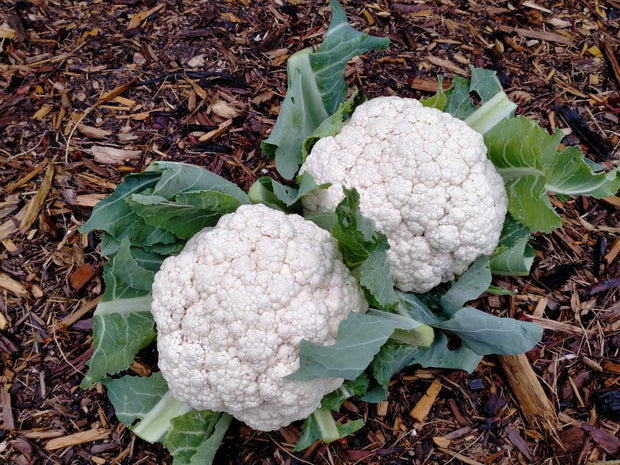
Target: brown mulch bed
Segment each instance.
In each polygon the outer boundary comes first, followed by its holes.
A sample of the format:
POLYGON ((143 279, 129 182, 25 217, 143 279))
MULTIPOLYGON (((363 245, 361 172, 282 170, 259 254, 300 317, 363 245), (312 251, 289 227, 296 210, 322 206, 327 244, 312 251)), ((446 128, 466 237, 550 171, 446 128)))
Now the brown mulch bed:
MULTIPOLYGON (((159 446, 143 442, 118 422, 101 386, 85 392, 78 387, 91 351, 91 317, 102 287, 98 238, 77 232, 96 202, 111 192, 125 174, 143 169, 152 160, 186 161, 209 169, 248 188, 257 177, 275 171, 259 148, 274 123, 286 87, 285 60, 291 53, 320 42, 330 18, 326 2, 291 0, 88 0, 0 0, 0 405, 0 462, 12 464, 169 464, 172 460, 159 446)), ((620 463, 620 298, 620 196, 598 201, 584 198, 554 199, 565 225, 551 235, 537 235, 533 243, 538 255, 530 277, 498 280, 494 284, 514 291, 514 296, 486 296, 476 306, 502 315, 528 314, 546 328, 544 341, 527 356, 557 417, 554 430, 531 420, 511 386, 499 358, 487 357, 474 372, 408 369, 394 379, 388 401, 375 405, 347 401, 341 416, 366 419, 366 427, 355 435, 329 446, 317 445, 301 454, 290 452, 300 432, 297 424, 267 435, 233 422, 215 462, 223 464, 409 464, 555 464, 620 463), (436 393, 425 415, 410 414, 429 388, 436 393)), ((620 4, 618 0, 434 1, 350 1, 343 5, 354 27, 392 39, 390 49, 354 60, 348 69, 348 81, 370 97, 388 93, 416 97, 432 94, 439 73, 447 79, 468 73, 468 64, 495 69, 522 114, 538 117, 546 128, 568 130, 564 144, 580 144, 591 159, 609 165, 617 164, 620 141, 620 4), (583 122, 590 131, 580 131, 574 120, 583 122)), ((153 355, 145 352, 132 368, 138 374, 148 373, 153 355)))

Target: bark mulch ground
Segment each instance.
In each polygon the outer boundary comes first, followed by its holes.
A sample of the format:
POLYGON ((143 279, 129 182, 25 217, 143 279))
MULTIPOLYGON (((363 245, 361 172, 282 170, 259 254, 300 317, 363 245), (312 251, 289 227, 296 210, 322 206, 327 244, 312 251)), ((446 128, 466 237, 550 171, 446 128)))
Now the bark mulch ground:
MULTIPOLYGON (((160 447, 137 439, 117 421, 101 387, 85 391, 78 387, 91 351, 91 316, 102 290, 98 237, 81 235, 76 229, 88 218, 92 205, 111 192, 124 175, 144 168, 152 160, 184 161, 203 166, 247 188, 258 176, 275 172, 259 146, 273 126, 286 87, 285 61, 294 51, 320 42, 330 17, 326 3, 297 0, 27 0, 0 2, 0 347, 2 366, 0 377, 0 462, 10 464, 171 464, 171 459, 160 447)), ((301 454, 290 452, 299 434, 299 424, 266 435, 234 422, 215 461, 222 464, 448 464, 620 464, 620 305, 619 300, 620 196, 599 201, 581 198, 554 199, 565 225, 550 235, 536 235, 533 244, 538 254, 529 277, 497 280, 494 284, 513 291, 515 296, 487 296, 477 301, 478 308, 508 316, 528 315, 546 329, 543 342, 524 359, 486 358, 473 374, 456 371, 406 369, 394 379, 388 401, 375 405, 347 401, 341 416, 366 419, 366 427, 355 435, 329 446, 317 445, 301 454), (510 376, 521 362, 520 381, 529 382, 525 395, 510 376), (546 418, 531 415, 535 408, 546 410, 546 418), (533 398, 550 402, 530 406, 533 398)), ((349 1, 343 6, 356 28, 392 38, 389 50, 355 59, 348 68, 348 81, 370 97, 386 94, 420 97, 434 92, 438 73, 449 79, 468 73, 468 64, 494 69, 523 114, 538 117, 546 128, 566 131, 565 144, 580 144, 591 159, 611 167, 618 160, 620 104, 620 4, 617 0, 349 1)), ((144 374, 152 369, 153 354, 146 351, 132 367, 133 373, 144 374)))

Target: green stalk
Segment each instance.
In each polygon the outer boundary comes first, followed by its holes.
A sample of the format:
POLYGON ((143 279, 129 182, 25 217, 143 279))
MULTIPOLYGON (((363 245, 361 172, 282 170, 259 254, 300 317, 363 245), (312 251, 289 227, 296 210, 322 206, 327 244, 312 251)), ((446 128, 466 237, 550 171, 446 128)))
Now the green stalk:
POLYGON ((323 442, 327 443, 332 442, 340 438, 341 436, 339 432, 335 421, 330 410, 323 408, 319 408, 311 414, 320 432, 320 436, 323 442))
POLYGON ((192 410, 190 406, 175 400, 169 390, 159 401, 141 420, 132 430, 136 435, 145 440, 152 443, 161 441, 171 425, 171 420, 192 410))
POLYGON ((517 105, 510 101, 506 93, 502 91, 496 94, 481 106, 473 113, 464 120, 470 127, 483 135, 494 127, 501 121, 514 115, 517 105))
POLYGON ((149 293, 148 295, 128 298, 118 298, 111 300, 100 301, 95 311, 95 315, 100 316, 112 314, 119 314, 128 315, 139 312, 150 312, 152 297, 149 293))
MULTIPOLYGON (((434 333, 434 329, 430 326, 426 324, 422 324, 419 326, 410 330, 396 329, 390 337, 390 339, 415 347, 426 348, 430 347, 434 341, 435 336, 434 333)), ((411 317, 401 302, 398 306, 396 310, 398 314, 407 318, 411 319, 411 317)))
POLYGON ((427 348, 431 346, 434 340, 434 331, 432 327, 427 325, 422 325, 412 330, 406 330, 396 329, 390 338, 391 339, 416 347, 427 348))

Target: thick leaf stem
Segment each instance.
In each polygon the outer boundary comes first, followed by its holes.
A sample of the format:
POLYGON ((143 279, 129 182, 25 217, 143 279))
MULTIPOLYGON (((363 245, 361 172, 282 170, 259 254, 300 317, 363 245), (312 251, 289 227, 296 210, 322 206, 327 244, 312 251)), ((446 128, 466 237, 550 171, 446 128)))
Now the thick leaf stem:
POLYGON ((341 437, 339 432, 335 421, 329 409, 320 408, 312 413, 312 415, 320 431, 320 435, 322 439, 325 443, 333 442, 341 437))
POLYGON ((150 310, 152 299, 151 294, 147 295, 121 299, 117 299, 99 302, 94 315, 102 316, 112 314, 118 314, 127 315, 139 312, 150 312, 150 310))
POLYGON ((161 441, 170 427, 172 419, 176 417, 184 414, 192 410, 191 406, 175 400, 169 390, 159 401, 142 419, 132 430, 139 437, 151 443, 161 441))
POLYGON ((483 135, 490 130, 501 121, 512 116, 517 108, 516 104, 510 101, 506 93, 502 91, 496 94, 481 106, 473 113, 464 120, 470 127, 483 135))
POLYGON ((407 344, 411 346, 423 348, 427 348, 431 346, 434 340, 434 331, 432 327, 427 325, 422 325, 412 330, 406 330, 396 329, 390 338, 390 339, 407 344))

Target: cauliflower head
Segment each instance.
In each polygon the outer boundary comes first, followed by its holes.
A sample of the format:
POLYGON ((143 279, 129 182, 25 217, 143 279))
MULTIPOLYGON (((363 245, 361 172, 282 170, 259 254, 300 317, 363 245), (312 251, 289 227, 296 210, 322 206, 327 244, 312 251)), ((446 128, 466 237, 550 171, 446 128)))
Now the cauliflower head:
POLYGON ((322 397, 340 386, 344 380, 335 378, 307 381, 289 381, 282 378, 299 368, 298 346, 302 338, 323 346, 335 343, 339 324, 351 311, 364 312, 368 305, 355 279, 343 263, 336 242, 328 232, 297 215, 288 215, 261 205, 245 205, 220 219, 216 226, 202 230, 189 240, 180 254, 166 259, 154 279, 152 309, 158 332, 159 366, 173 396, 199 410, 205 409, 227 412, 257 430, 273 430, 307 417, 319 406, 322 397))
POLYGON ((379 97, 361 104, 336 136, 322 138, 314 145, 299 172, 309 172, 318 184, 332 183, 328 189, 315 191, 303 198, 304 209, 311 212, 333 211, 344 196, 341 188, 356 188, 360 196, 360 207, 363 214, 374 220, 377 226, 387 237, 391 247, 388 255, 395 286, 402 290, 423 293, 463 272, 479 255, 493 252, 499 239, 507 209, 507 198, 503 181, 486 154, 487 150, 481 135, 459 119, 435 109, 424 107, 418 100, 396 97, 379 97))

